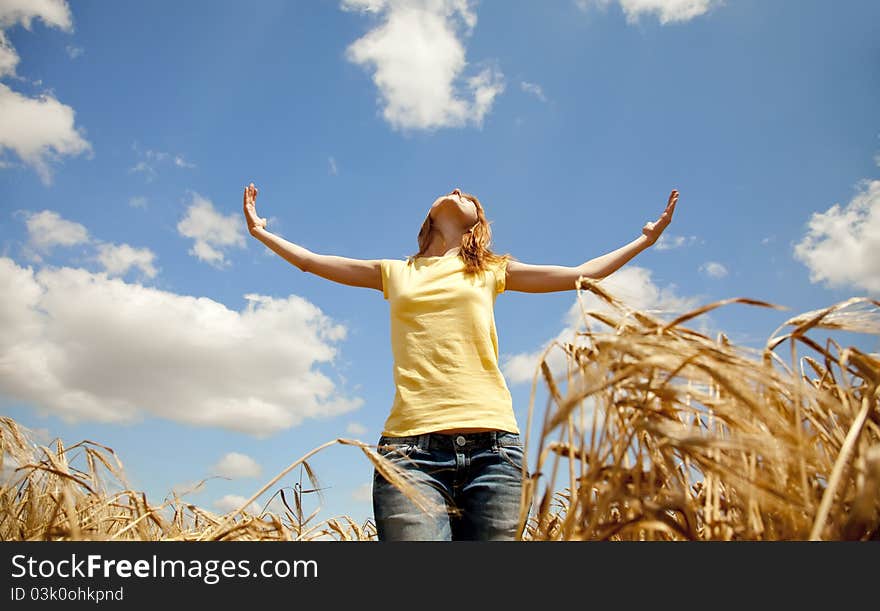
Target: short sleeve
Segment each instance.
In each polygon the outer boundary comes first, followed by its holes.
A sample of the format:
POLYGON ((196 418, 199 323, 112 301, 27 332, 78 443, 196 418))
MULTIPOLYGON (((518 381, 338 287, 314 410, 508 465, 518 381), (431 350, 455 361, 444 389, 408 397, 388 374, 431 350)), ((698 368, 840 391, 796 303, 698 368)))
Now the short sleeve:
POLYGON ((394 261, 389 259, 381 259, 380 262, 381 277, 383 296, 385 300, 389 300, 389 289, 391 281, 391 271, 394 261))
POLYGON ((508 262, 508 260, 504 260, 495 267, 495 290, 496 294, 504 292, 506 288, 506 277, 508 262))

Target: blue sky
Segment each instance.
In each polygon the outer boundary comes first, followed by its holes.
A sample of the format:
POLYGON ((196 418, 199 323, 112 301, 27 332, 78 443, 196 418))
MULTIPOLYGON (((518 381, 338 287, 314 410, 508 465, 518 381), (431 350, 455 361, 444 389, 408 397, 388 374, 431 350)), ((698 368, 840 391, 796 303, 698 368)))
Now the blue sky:
MULTIPOLYGON (((256 208, 273 232, 316 252, 360 258, 399 258, 415 252, 417 232, 434 197, 457 187, 479 196, 492 223, 494 248, 527 263, 576 265, 632 241, 662 211, 671 188, 682 194, 665 238, 604 281, 632 304, 668 314, 727 297, 752 297, 790 307, 787 313, 734 305, 715 311, 699 325, 755 347, 789 316, 859 295, 880 296, 880 4, 872 2, 725 0, 432 1, 86 2, 0 0, 0 287, 0 412, 52 439, 99 441, 116 449, 134 486, 159 503, 171 489, 220 473, 189 500, 216 511, 229 509, 307 451, 338 436, 375 443, 394 397, 387 303, 377 291, 344 286, 300 272, 248 235, 241 211, 241 189, 252 180, 261 189, 256 208)), ((550 340, 571 335, 576 293, 505 293, 495 302, 502 366, 523 429, 536 357, 550 340)), ((322 515, 368 519, 371 467, 355 448, 339 446, 320 453, 312 463, 326 489, 322 515)), ((846 335, 841 340, 877 352, 877 337, 846 335)))

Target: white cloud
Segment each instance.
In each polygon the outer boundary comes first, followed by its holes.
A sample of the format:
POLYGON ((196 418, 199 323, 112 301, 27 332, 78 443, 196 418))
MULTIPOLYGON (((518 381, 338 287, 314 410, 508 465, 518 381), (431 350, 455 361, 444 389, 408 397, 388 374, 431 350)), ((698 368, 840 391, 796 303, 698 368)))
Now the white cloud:
MULTIPOLYGON (((57 246, 67 247, 82 244, 87 244, 90 239, 86 227, 79 223, 63 219, 58 213, 48 210, 44 210, 38 213, 25 212, 25 220, 28 237, 28 248, 33 249, 43 254, 49 254, 52 249, 57 246)), ((40 260, 39 255, 35 259, 40 260)))
POLYGON ((670 250, 692 245, 697 242, 697 236, 679 236, 663 233, 654 246, 654 248, 661 251, 666 250, 670 250))
POLYGON ((84 48, 71 45, 66 45, 65 49, 71 59, 75 59, 80 56, 84 53, 84 48))
POLYGON ((710 261, 703 264, 699 267, 699 271, 700 271, 713 278, 722 278, 728 275, 728 271, 724 265, 718 262, 710 261))
POLYGON ((810 269, 810 279, 812 283, 824 282, 831 287, 850 286, 876 294, 880 291, 880 179, 859 182, 859 191, 845 207, 835 204, 825 212, 814 213, 809 220, 807 233, 794 248, 794 256, 810 269))
POLYGON ((138 267, 147 278, 155 278, 157 271, 153 265, 156 255, 148 248, 134 248, 127 244, 118 244, 103 243, 98 245, 98 252, 96 259, 104 268, 109 276, 124 276, 131 267, 138 267))
POLYGON ((173 155, 171 153, 149 149, 142 152, 137 142, 133 142, 132 149, 138 154, 139 160, 127 171, 130 173, 139 173, 143 174, 147 182, 152 182, 158 175, 158 166, 168 163, 180 168, 194 168, 195 164, 186 161, 183 156, 179 154, 173 155))
POLYGON ((0 28, 0 77, 15 74, 15 69, 20 60, 19 56, 9 41, 4 31, 0 28))
POLYGON ((354 501, 361 502, 370 502, 372 499, 372 483, 364 483, 353 490, 351 496, 354 501))
POLYGON ((194 168, 195 164, 188 162, 180 155, 176 155, 174 158, 174 163, 177 167, 186 168, 194 168))
POLYGON ((247 307, 237 312, 211 299, 171 293, 76 268, 47 268, 36 271, 18 266, 11 258, 0 258, 0 371, 0 403, 31 404, 40 414, 54 414, 69 422, 90 421, 129 423, 148 415, 200 427, 216 427, 263 436, 298 425, 305 419, 331 417, 356 410, 363 400, 342 395, 330 378, 316 368, 323 363, 333 363, 346 328, 331 321, 318 307, 295 295, 282 299, 246 293, 247 307))
POLYGON ((546 102, 547 100, 542 88, 540 85, 523 81, 521 84, 521 89, 538 97, 541 101, 546 102))
POLYGON ((359 423, 355 422, 350 422, 346 428, 346 432, 353 435, 357 436, 361 436, 365 435, 368 431, 367 427, 359 423))
POLYGON ((91 146, 74 126, 75 111, 69 106, 63 104, 50 95, 43 94, 35 98, 30 98, 12 90, 4 84, 0 83, 0 150, 9 149, 13 151, 28 165, 34 168, 45 185, 50 185, 52 181, 51 162, 56 161, 63 155, 75 155, 85 152, 91 151, 91 146))
POLYGON ((338 175, 338 170, 337 163, 334 157, 330 156, 328 160, 329 164, 329 171, 331 175, 338 175))
MULTIPOLYGON (((645 312, 664 319, 686 312, 698 306, 697 299, 678 296, 675 285, 660 288, 651 280, 651 270, 630 264, 602 280, 600 285, 623 301, 627 307, 645 312)), ((580 345, 584 342, 582 337, 576 337, 576 332, 584 329, 581 306, 576 297, 563 319, 564 328, 553 338, 543 343, 541 347, 533 351, 515 354, 504 359, 502 366, 503 373, 511 383, 531 382, 545 349, 555 341, 580 345)), ((555 376, 565 375, 567 358, 560 348, 553 347, 545 360, 555 376)), ((588 291, 582 291, 581 296, 584 310, 610 311, 611 307, 588 291)), ((594 319, 589 318, 590 327, 596 332, 607 328, 594 319)))
POLYGON ((467 79, 468 88, 473 92, 474 101, 469 110, 470 120, 478 126, 482 126, 483 119, 490 109, 496 96, 502 93, 504 89, 503 76, 497 68, 489 66, 476 75, 467 79))
POLYGON ((142 208, 146 208, 148 201, 146 197, 142 196, 134 196, 129 199, 129 204, 131 207, 142 208))
POLYGON ((446 127, 460 127, 470 124, 481 126, 495 99, 504 89, 503 76, 497 67, 488 65, 476 74, 466 78, 462 74, 466 66, 465 49, 460 38, 469 36, 476 24, 476 16, 467 0, 342 0, 342 10, 371 13, 381 17, 381 23, 346 49, 346 57, 350 62, 373 69, 373 81, 378 89, 383 118, 396 130, 420 129, 429 130, 446 127))
MULTIPOLYGON (((628 23, 635 23, 643 15, 656 15, 662 25, 673 22, 684 22, 706 13, 712 8, 722 4, 724 0, 617 0, 626 16, 628 23)), ((584 12, 593 7, 605 8, 615 0, 575 0, 575 5, 584 12)))
POLYGON ((26 29, 31 30, 33 19, 41 19, 47 27, 57 27, 63 30, 68 31, 72 29, 72 20, 69 8, 65 0, 3 0, 0 4, 0 28, 7 28, 20 22, 26 29))
POLYGON ((211 468, 212 474, 233 479, 248 478, 254 478, 259 476, 262 470, 259 464, 252 458, 244 454, 234 452, 230 452, 221 458, 216 465, 211 468))
POLYGON ((91 239, 85 225, 62 218, 56 211, 44 210, 38 213, 23 211, 29 241, 25 246, 25 254, 34 261, 41 262, 44 255, 48 255, 55 246, 67 247, 82 244, 96 247, 97 251, 92 258, 100 264, 110 276, 123 276, 132 267, 138 267, 149 278, 156 277, 157 271, 153 265, 156 255, 148 248, 135 248, 127 244, 113 244, 91 239))
POLYGON ((244 224, 239 214, 223 215, 215 209, 212 202, 197 193, 192 193, 192 202, 187 209, 185 217, 178 223, 177 230, 182 236, 194 239, 195 243, 188 252, 199 259, 221 269, 228 264, 225 258, 223 249, 230 247, 244 248, 246 243, 243 228, 244 224))
POLYGON ((775 235, 771 235, 766 237, 761 240, 761 244, 766 246, 767 245, 775 241, 775 235))
MULTIPOLYGON (((9 149, 36 171, 44 185, 50 185, 52 181, 51 163, 66 155, 76 155, 91 151, 91 146, 74 124, 75 111, 69 106, 62 104, 52 95, 47 93, 31 98, 14 91, 4 84, 0 84, 0 152, 9 149)), ((72 19, 68 4, 63 0, 3 0, 0 4, 0 77, 19 78, 16 72, 20 57, 10 42, 5 30, 19 23, 30 31, 33 19, 41 19, 47 27, 55 27, 65 31, 72 31, 72 19)), ((12 167, 4 162, 2 167, 12 167)))
MULTIPOLYGON (((249 497, 233 494, 228 494, 214 501, 213 506, 218 509, 223 513, 227 513, 238 509, 246 502, 249 497)), ((252 515, 259 515, 263 508, 255 502, 251 502, 245 510, 247 512, 252 515)))

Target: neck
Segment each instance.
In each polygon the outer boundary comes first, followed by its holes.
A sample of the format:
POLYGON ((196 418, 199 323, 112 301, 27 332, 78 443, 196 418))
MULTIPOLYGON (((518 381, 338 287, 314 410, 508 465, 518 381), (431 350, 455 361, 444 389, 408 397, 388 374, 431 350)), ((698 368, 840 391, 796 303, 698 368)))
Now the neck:
POLYGON ((423 256, 444 256, 456 252, 460 249, 464 233, 460 229, 446 230, 438 229, 435 233, 423 256))
POLYGON ((457 254, 460 250, 460 245, 455 247, 446 249, 447 248, 431 248, 427 249, 423 256, 430 257, 440 257, 449 255, 450 256, 457 254))

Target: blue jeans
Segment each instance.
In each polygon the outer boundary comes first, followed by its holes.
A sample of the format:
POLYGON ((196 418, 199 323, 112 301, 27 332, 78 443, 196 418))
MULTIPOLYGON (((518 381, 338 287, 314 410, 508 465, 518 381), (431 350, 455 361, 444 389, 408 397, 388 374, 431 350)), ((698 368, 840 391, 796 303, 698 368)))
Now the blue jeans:
POLYGON ((430 514, 421 510, 374 468, 372 495, 377 534, 380 541, 425 540, 516 540, 521 533, 518 528, 523 477, 523 447, 519 435, 502 431, 463 434, 430 433, 407 437, 379 437, 378 452, 412 474, 421 492, 448 511, 430 514))

